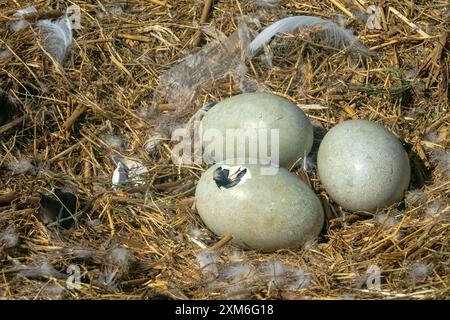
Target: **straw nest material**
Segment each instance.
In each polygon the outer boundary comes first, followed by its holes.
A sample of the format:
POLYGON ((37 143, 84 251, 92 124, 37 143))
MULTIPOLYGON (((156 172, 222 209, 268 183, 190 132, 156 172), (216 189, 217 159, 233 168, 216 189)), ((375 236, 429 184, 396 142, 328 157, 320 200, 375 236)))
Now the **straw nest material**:
POLYGON ((8 299, 150 299, 155 297, 210 299, 240 298, 273 299, 437 299, 450 297, 449 139, 448 84, 449 71, 448 34, 450 9, 447 1, 382 1, 381 29, 366 28, 368 1, 283 1, 261 6, 264 1, 216 1, 209 15, 202 16, 204 0, 150 1, 79 1, 82 28, 74 31, 74 41, 63 66, 59 66, 44 52, 35 20, 41 17, 59 17, 71 1, 18 1, 0 3, 0 82, 2 106, 10 105, 10 116, 0 126, 0 297, 8 299), (315 172, 313 155, 306 171, 301 166, 292 171, 310 183, 320 196, 329 219, 320 238, 297 250, 280 250, 272 254, 244 251, 210 233, 201 222, 195 208, 194 190, 206 165, 173 165, 171 158, 172 143, 164 133, 185 122, 202 106, 242 92, 238 82, 230 75, 201 87, 193 101, 175 114, 167 101, 159 100, 156 111, 150 112, 159 76, 187 55, 216 39, 200 30, 202 23, 228 36, 238 28, 239 21, 258 21, 263 26, 289 15, 310 15, 328 19, 351 29, 374 55, 363 57, 320 45, 308 32, 278 37, 266 49, 266 53, 247 61, 246 79, 265 89, 286 97, 302 107, 316 127, 316 140, 335 124, 348 119, 369 119, 385 126, 401 139, 411 158, 413 180, 404 200, 374 215, 345 211, 328 198, 315 172), (75 193, 78 199, 75 227, 67 229, 44 225, 40 212, 40 194, 54 197, 54 187, 75 193), (112 154, 139 160, 148 168, 142 184, 112 188, 111 179, 115 166, 112 154), (15 32, 9 29, 16 10, 34 4, 38 12, 29 16, 30 26, 15 32))

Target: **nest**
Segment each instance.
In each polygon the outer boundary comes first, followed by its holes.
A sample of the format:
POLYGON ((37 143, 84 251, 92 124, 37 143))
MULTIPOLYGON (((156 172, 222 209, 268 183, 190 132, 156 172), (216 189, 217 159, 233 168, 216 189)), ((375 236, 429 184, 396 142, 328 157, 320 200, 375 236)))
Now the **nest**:
POLYGON ((154 299, 165 297, 176 299, 218 299, 235 298, 274 299, 437 299, 450 297, 450 271, 449 150, 448 78, 449 74, 448 27, 449 6, 445 1, 384 1, 380 29, 369 30, 365 24, 367 15, 362 1, 281 1, 281 6, 258 7, 259 1, 218 1, 208 15, 203 13, 203 1, 79 1, 82 28, 74 31, 74 42, 63 67, 56 64, 43 49, 34 21, 41 16, 59 17, 66 8, 55 7, 53 1, 17 1, 13 4, 35 5, 38 12, 28 17, 31 25, 14 33, 9 27, 17 8, 9 2, 0 5, 0 99, 8 108, 8 117, 2 112, 0 134, 0 297, 8 299, 154 299), (317 138, 335 124, 348 119, 368 119, 384 125, 404 143, 412 163, 412 181, 404 200, 373 215, 345 211, 329 199, 314 170, 293 169, 293 173, 307 179, 321 198, 327 217, 327 225, 320 237, 302 248, 278 251, 270 254, 242 250, 232 245, 229 238, 219 239, 205 228, 195 209, 195 186, 206 165, 174 165, 170 155, 174 143, 163 134, 184 123, 209 101, 216 102, 242 91, 231 74, 201 87, 197 96, 181 110, 174 110, 166 101, 158 101, 156 110, 152 104, 159 76, 184 57, 214 39, 200 31, 198 24, 207 21, 211 27, 229 35, 238 29, 236 17, 256 18, 264 25, 293 14, 316 16, 346 24, 376 56, 362 57, 321 45, 308 33, 279 37, 272 42, 264 55, 247 61, 245 78, 302 106, 316 127, 317 138), (77 196, 76 222, 71 230, 45 225, 40 215, 42 194, 54 195, 54 187, 71 192, 77 196), (139 159, 148 169, 139 184, 113 189, 110 181, 115 167, 111 155, 139 159))

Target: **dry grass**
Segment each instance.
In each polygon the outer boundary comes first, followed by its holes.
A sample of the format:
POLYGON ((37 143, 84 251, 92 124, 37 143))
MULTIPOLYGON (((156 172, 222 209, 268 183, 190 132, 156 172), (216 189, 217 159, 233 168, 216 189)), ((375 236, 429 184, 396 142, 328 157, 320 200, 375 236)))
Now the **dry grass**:
MULTIPOLYGON (((437 299, 450 297, 450 230, 448 156, 448 80, 450 60, 448 50, 449 7, 447 1, 384 1, 383 30, 369 30, 356 18, 346 20, 361 40, 378 55, 373 58, 364 59, 315 45, 306 37, 291 37, 273 44, 273 69, 256 58, 247 63, 249 70, 246 76, 299 104, 320 104, 326 108, 305 110, 316 126, 325 130, 346 119, 363 118, 381 123, 397 135, 407 146, 413 169, 412 183, 406 200, 379 213, 384 219, 344 211, 328 199, 314 171, 309 177, 315 190, 320 194, 329 217, 329 226, 318 241, 297 250, 281 250, 270 255, 246 250, 236 259, 238 249, 225 242, 219 250, 218 270, 224 270, 230 261, 240 261, 247 269, 243 282, 237 285, 209 281, 195 259, 204 246, 213 246, 219 239, 205 229, 196 212, 193 197, 196 183, 205 168, 194 166, 174 166, 170 159, 171 142, 165 141, 152 153, 145 151, 145 141, 161 128, 169 129, 186 121, 206 101, 218 101, 241 91, 229 76, 203 89, 195 101, 174 117, 168 112, 144 119, 141 111, 149 108, 159 75, 179 59, 193 51, 199 35, 196 25, 202 16, 203 0, 151 1, 136 0, 120 1, 75 1, 81 7, 83 28, 74 34, 75 42, 64 68, 55 68, 36 41, 36 29, 31 27, 13 34, 6 25, 17 8, 34 4, 43 12, 57 1, 15 0, 0 3, 0 50, 11 48, 12 55, 0 61, 0 87, 20 101, 19 110, 9 122, 0 127, 0 272, 0 297, 11 299, 71 298, 76 299, 147 299, 158 293, 175 298, 217 299, 231 297, 237 286, 244 296, 258 299, 414 298, 437 299), (52 187, 66 187, 75 192, 82 203, 92 201, 92 207, 80 216, 73 230, 48 229, 39 221, 39 192, 49 194, 52 187), (112 154, 141 158, 149 168, 145 187, 111 190, 112 154), (279 277, 288 277, 287 266, 304 271, 307 279, 300 288, 293 289, 264 272, 264 263, 279 261, 279 277), (80 267, 83 285, 79 290, 66 290, 66 269, 73 264, 80 267), (382 275, 380 292, 366 288, 367 271, 371 265, 379 266, 382 275), (409 22, 419 24, 430 37, 426 38, 393 13, 387 14, 390 5, 404 15, 409 22), (108 135, 118 135, 128 142, 126 146, 108 145, 108 135), (33 165, 22 174, 13 164, 20 159, 33 165)), ((263 25, 287 15, 313 15, 335 20, 359 9, 364 1, 283 1, 282 7, 268 12, 241 1, 216 1, 210 20, 211 25, 228 35, 238 28, 235 17, 243 15, 259 16, 263 25)), ((58 1, 64 9, 71 1, 58 1)))

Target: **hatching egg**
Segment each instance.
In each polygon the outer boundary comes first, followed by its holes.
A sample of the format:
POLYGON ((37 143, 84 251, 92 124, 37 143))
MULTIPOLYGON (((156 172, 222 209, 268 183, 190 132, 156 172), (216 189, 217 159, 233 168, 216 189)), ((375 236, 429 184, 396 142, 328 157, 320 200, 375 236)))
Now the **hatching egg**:
POLYGON ((201 122, 202 132, 202 142, 204 149, 213 146, 219 151, 211 155, 210 162, 219 162, 228 158, 255 159, 261 160, 286 167, 290 166, 310 152, 313 142, 313 127, 304 112, 297 105, 282 97, 267 93, 245 93, 228 98, 218 103, 207 112, 201 122))
POLYGON ((324 215, 320 200, 313 191, 302 180, 283 168, 271 167, 265 167, 258 165, 237 165, 229 166, 222 164, 215 164, 206 171, 200 179, 196 189, 196 202, 198 212, 207 227, 217 235, 231 235, 234 243, 243 247, 264 251, 272 251, 283 248, 297 247, 319 235, 324 222, 324 215))
POLYGON ((346 209, 353 211, 373 211, 393 204, 402 198, 410 180, 410 168, 408 156, 401 143, 393 134, 379 124, 365 120, 350 120, 333 127, 325 136, 319 148, 318 157, 318 172, 323 186, 333 200, 346 209))

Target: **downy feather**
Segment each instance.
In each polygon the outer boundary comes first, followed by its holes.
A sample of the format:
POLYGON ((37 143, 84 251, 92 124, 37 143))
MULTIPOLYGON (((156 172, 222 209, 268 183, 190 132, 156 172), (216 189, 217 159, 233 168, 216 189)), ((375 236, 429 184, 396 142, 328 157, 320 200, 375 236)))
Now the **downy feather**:
POLYGON ((41 20, 37 23, 40 28, 41 35, 43 47, 52 58, 60 64, 62 64, 66 58, 72 44, 72 40, 73 36, 71 23, 67 16, 64 17, 55 22, 48 20, 41 20))
POLYGON ((271 9, 275 8, 280 5, 281 0, 250 0, 246 2, 248 2, 253 3, 258 6, 265 8, 271 9))
POLYGON ((316 32, 323 43, 334 48, 343 49, 349 47, 354 51, 365 54, 368 54, 368 50, 353 34, 350 30, 341 27, 330 21, 321 18, 310 16, 292 16, 280 20, 272 24, 262 31, 250 44, 250 51, 254 54, 272 39, 276 34, 283 33, 292 33, 299 29, 319 26, 322 28, 316 32))
MULTIPOLYGON (((30 25, 28 21, 24 19, 20 19, 20 20, 13 21, 8 24, 9 28, 13 31, 16 32, 24 29, 30 25)), ((37 9, 33 6, 32 6, 17 10, 15 14, 12 16, 17 17, 22 17, 28 14, 35 13, 37 13, 37 9)))

